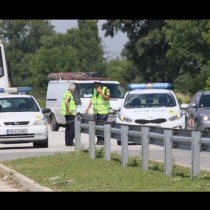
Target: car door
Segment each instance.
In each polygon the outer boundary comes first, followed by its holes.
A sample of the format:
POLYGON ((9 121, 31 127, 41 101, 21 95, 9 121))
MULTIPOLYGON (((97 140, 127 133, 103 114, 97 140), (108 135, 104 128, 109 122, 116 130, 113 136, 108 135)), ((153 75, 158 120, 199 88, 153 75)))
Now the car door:
POLYGON ((190 129, 197 129, 197 119, 199 104, 199 102, 201 95, 200 91, 199 93, 196 93, 193 97, 190 102, 189 107, 187 111, 187 127, 190 129))

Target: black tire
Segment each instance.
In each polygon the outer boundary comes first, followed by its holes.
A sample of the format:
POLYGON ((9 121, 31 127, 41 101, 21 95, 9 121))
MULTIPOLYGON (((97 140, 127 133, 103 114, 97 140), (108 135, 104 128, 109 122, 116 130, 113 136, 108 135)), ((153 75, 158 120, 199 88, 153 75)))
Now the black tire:
POLYGON ((121 141, 119 140, 117 140, 117 145, 121 145, 121 141))
POLYGON ((47 140, 36 142, 34 142, 33 145, 35 148, 48 148, 48 139, 45 139, 47 140))
POLYGON ((54 114, 52 113, 50 117, 50 126, 52 131, 58 131, 59 130, 59 126, 57 122, 54 114))

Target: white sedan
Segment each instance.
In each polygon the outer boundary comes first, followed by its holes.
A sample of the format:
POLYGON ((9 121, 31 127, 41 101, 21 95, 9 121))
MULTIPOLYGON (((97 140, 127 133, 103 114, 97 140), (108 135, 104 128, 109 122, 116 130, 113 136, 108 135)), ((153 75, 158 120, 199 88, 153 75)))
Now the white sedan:
POLYGON ((19 143, 25 143, 32 142, 35 147, 41 147, 45 148, 48 147, 48 124, 46 119, 43 113, 49 113, 51 109, 41 109, 38 103, 35 98, 31 95, 23 94, 29 90, 26 88, 9 88, 5 89, 0 87, 0 143, 8 144, 19 143))

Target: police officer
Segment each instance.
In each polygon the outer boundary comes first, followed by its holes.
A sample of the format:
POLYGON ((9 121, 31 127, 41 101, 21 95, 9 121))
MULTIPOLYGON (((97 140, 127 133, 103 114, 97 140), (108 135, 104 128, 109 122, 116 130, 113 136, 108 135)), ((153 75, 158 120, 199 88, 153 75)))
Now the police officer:
POLYGON ((73 141, 75 136, 74 123, 76 111, 76 105, 74 99, 74 95, 73 97, 76 87, 74 83, 70 83, 68 89, 64 94, 61 105, 61 114, 65 116, 66 121, 65 138, 65 145, 68 146, 73 146, 75 145, 73 141))
MULTIPOLYGON (((108 115, 110 111, 110 100, 109 102, 110 95, 110 91, 105 85, 104 87, 100 81, 96 81, 95 80, 94 85, 93 95, 86 110, 86 113, 88 113, 92 105, 93 105, 93 109, 94 117, 95 120, 100 120, 107 121, 108 115)), ((104 137, 98 136, 97 137, 97 145, 103 145, 104 143, 104 137)))

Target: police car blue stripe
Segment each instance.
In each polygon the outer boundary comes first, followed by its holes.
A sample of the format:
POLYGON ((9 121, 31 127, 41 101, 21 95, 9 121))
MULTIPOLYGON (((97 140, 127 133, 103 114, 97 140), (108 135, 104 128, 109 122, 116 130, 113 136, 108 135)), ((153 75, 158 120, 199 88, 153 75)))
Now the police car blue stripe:
POLYGON ((141 89, 170 89, 172 88, 172 84, 168 83, 138 83, 134 84, 129 84, 128 87, 129 92, 130 90, 141 89))

